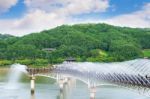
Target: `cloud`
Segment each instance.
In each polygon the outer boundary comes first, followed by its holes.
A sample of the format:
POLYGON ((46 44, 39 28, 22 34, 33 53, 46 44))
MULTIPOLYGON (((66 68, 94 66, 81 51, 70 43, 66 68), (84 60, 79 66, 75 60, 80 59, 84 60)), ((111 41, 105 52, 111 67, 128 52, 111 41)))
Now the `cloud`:
POLYGON ((68 19, 64 18, 66 17, 61 17, 57 15, 54 13, 46 13, 45 11, 41 10, 37 10, 31 13, 26 14, 23 18, 19 19, 17 19, 11 20, 13 19, 5 20, 0 20, 0 32, 3 33, 8 33, 13 35, 20 36, 28 34, 34 32, 38 32, 43 30, 46 29, 52 28, 67 22, 68 19))
POLYGON ((109 1, 107 0, 25 0, 24 2, 30 10, 34 10, 39 9, 49 12, 56 12, 56 13, 68 15, 79 14, 94 12, 102 12, 106 11, 106 10, 109 6, 109 1))
POLYGON ((0 0, 0 13, 2 13, 6 12, 13 6, 17 4, 18 0, 0 0))
POLYGON ((108 0, 25 0, 24 2, 27 7, 28 11, 22 18, 16 19, 6 19, 0 20, 0 32, 3 33, 8 33, 14 35, 20 36, 28 34, 34 32, 38 32, 47 29, 55 27, 60 25, 65 24, 78 23, 73 21, 75 20, 71 18, 73 17, 71 16, 85 13, 98 12, 103 12, 109 7, 109 3, 108 0))
MULTIPOLYGON (((95 23, 100 22, 110 23, 109 24, 122 26, 137 27, 150 27, 150 3, 145 4, 142 8, 141 10, 130 13, 117 16, 107 19, 96 19, 92 18, 86 19, 76 19, 71 16, 77 15, 90 13, 97 12, 99 13, 107 11, 107 7, 108 9, 110 7, 109 0, 24 0, 24 4, 26 5, 28 11, 25 13, 23 17, 16 19, 0 19, 0 33, 8 33, 13 35, 20 36, 28 34, 34 32, 38 32, 43 30, 48 29, 64 24, 70 24, 91 22, 95 23)), ((0 6, 1 4, 1 0, 0 1, 0 6)), ((4 0, 6 1, 8 0, 4 0)))
POLYGON ((133 12, 134 13, 125 14, 114 17, 107 20, 105 20, 105 22, 110 24, 120 26, 135 27, 146 28, 150 28, 150 3, 148 3, 144 5, 141 10, 133 12))

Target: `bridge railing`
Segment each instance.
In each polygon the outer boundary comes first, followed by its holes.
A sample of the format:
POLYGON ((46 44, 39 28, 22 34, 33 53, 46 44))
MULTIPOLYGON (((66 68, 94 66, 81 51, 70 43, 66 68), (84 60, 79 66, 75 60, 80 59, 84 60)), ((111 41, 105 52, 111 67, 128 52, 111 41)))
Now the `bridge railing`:
POLYGON ((27 68, 27 73, 28 71, 29 75, 33 75, 43 73, 49 73, 53 71, 54 69, 54 67, 50 67, 48 68, 27 68))

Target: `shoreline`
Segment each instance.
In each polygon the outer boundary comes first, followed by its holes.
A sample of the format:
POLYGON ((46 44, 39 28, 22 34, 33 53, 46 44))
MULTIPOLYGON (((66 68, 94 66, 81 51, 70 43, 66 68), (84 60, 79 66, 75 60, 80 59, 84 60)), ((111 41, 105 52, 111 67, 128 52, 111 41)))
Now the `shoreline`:
POLYGON ((9 71, 10 68, 6 67, 0 67, 0 72, 5 72, 9 71))

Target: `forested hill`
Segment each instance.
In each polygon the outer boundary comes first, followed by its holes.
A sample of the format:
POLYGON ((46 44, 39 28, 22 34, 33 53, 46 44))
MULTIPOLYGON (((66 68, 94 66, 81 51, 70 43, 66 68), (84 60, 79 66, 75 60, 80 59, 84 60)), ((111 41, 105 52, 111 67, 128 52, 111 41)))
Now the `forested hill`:
POLYGON ((5 39, 13 37, 13 36, 7 34, 5 35, 0 34, 0 40, 3 39, 5 39))
POLYGON ((7 39, 0 42, 0 59, 11 60, 15 61, 16 60, 22 60, 27 59, 31 60, 40 59, 46 60, 51 63, 56 63, 64 61, 65 59, 69 57, 73 57, 77 59, 79 61, 103 61, 107 62, 114 61, 121 61, 133 59, 143 57, 143 49, 150 49, 150 30, 148 29, 133 28, 121 27, 113 26, 105 24, 78 24, 73 26, 63 25, 58 27, 50 30, 46 30, 39 33, 35 33, 18 38, 14 37, 14 38, 7 39), (45 48, 51 48, 49 49, 53 51, 46 51, 45 48))

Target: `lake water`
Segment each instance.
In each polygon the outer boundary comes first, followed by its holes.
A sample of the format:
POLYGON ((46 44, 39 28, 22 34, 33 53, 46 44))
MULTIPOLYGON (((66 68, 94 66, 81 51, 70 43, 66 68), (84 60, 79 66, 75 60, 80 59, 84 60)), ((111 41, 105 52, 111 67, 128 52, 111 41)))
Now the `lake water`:
MULTIPOLYGON (((59 89, 58 85, 55 82, 54 84, 48 83, 40 83, 36 84, 36 88, 35 95, 33 96, 30 95, 30 83, 21 83, 19 88, 17 89, 6 89, 5 87, 5 83, 1 81, 0 84, 0 99, 90 99, 89 96, 89 91, 86 84, 83 83, 79 81, 76 82, 76 86, 73 87, 72 91, 67 92, 65 89, 62 93, 59 89)), ((133 92, 133 91, 126 89, 117 87, 107 86, 102 86, 97 88, 96 97, 96 99, 149 99, 149 98, 138 94, 133 92)))
MULTIPOLYGON (((71 88, 67 86, 70 86, 66 84, 62 92, 60 89, 57 83, 51 79, 49 78, 44 77, 40 77, 36 78, 36 87, 35 94, 33 95, 31 95, 30 88, 30 82, 29 77, 26 76, 20 77, 23 78, 19 84, 18 82, 18 86, 20 87, 15 88, 11 88, 10 84, 8 87, 6 79, 7 77, 8 79, 7 74, 9 73, 2 73, 2 71, 0 71, 0 99, 90 99, 90 93, 88 88, 87 85, 79 81, 73 82, 70 84, 71 88)), ((139 94, 135 92, 134 91, 119 87, 109 86, 100 86, 96 88, 96 99, 148 99, 150 98, 139 94)))

